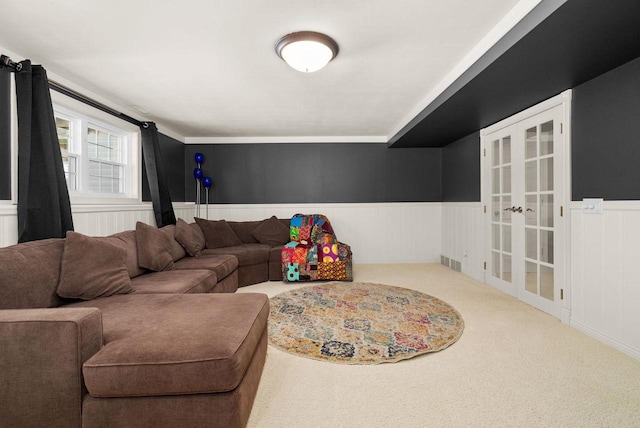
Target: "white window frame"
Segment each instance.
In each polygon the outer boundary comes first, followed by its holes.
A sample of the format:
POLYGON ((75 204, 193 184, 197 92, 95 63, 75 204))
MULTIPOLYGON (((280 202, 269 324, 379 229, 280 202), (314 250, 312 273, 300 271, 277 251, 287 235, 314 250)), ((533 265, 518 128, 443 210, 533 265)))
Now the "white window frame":
POLYGON ((78 155, 77 171, 79 188, 77 191, 69 191, 71 203, 76 205, 85 204, 136 204, 141 203, 141 159, 140 128, 113 116, 58 93, 51 91, 54 115, 68 119, 72 119, 74 135, 80 136, 81 140, 79 151, 77 146, 78 140, 73 141, 73 153, 78 155), (88 127, 94 128, 124 137, 126 141, 123 156, 126 161, 124 176, 125 184, 124 193, 104 193, 88 191, 88 168, 89 164, 87 140, 87 131, 88 127))

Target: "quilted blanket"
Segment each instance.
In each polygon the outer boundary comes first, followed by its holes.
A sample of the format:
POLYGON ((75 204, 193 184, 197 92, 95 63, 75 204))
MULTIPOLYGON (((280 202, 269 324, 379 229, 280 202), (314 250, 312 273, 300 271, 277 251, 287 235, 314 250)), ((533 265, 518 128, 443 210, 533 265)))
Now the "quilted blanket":
POLYGON ((352 254, 349 245, 339 242, 327 217, 319 214, 309 215, 297 214, 291 219, 290 228, 290 242, 283 247, 281 255, 283 274, 283 279, 288 282, 303 281, 326 280, 353 281, 352 266, 352 254))

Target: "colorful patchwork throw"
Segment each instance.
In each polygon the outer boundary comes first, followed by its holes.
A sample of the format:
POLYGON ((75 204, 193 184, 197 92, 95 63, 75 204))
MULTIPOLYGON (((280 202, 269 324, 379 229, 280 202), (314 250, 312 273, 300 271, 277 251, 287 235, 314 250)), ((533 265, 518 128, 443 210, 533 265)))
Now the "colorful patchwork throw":
POLYGON ((283 280, 287 282, 324 280, 353 281, 352 268, 352 254, 349 245, 339 242, 327 217, 319 214, 310 215, 296 214, 290 221, 290 242, 283 247, 281 254, 283 280))

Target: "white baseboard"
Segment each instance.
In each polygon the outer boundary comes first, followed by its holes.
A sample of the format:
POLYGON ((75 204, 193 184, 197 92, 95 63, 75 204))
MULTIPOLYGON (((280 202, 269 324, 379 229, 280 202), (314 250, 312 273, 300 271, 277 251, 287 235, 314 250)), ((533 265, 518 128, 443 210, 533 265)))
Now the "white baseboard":
POLYGON ((640 361, 640 349, 633 348, 612 338, 581 323, 571 319, 569 323, 571 327, 601 342, 630 356, 635 359, 640 361))

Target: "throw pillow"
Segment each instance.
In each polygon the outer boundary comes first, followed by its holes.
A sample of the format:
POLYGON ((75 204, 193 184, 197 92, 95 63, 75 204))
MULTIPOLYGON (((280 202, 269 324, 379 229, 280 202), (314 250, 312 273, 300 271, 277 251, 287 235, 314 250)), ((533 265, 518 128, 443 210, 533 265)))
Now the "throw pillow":
POLYGON ((67 231, 62 259, 60 279, 57 289, 57 293, 60 297, 87 300, 119 294, 125 294, 132 291, 131 284, 126 265, 126 250, 103 239, 90 237, 71 231, 67 231))
POLYGON ((265 220, 257 227, 252 231, 252 235, 261 243, 271 245, 272 247, 286 244, 289 240, 289 228, 282 223, 275 215, 270 218, 265 220))
POLYGON ((159 229, 141 222, 136 222, 136 234, 138 261, 140 267, 157 272, 167 270, 172 270, 175 268, 171 251, 171 243, 168 235, 164 233, 159 229))
POLYGON ((191 226, 182 219, 177 219, 175 234, 175 238, 185 249, 191 257, 198 257, 202 254, 202 250, 205 245, 205 241, 204 236, 198 227, 197 229, 191 226))
POLYGON ((223 220, 217 221, 206 220, 199 218, 195 218, 196 222, 201 229, 205 238, 206 244, 206 248, 213 249, 241 245, 242 241, 238 237, 233 231, 227 222, 223 220))

